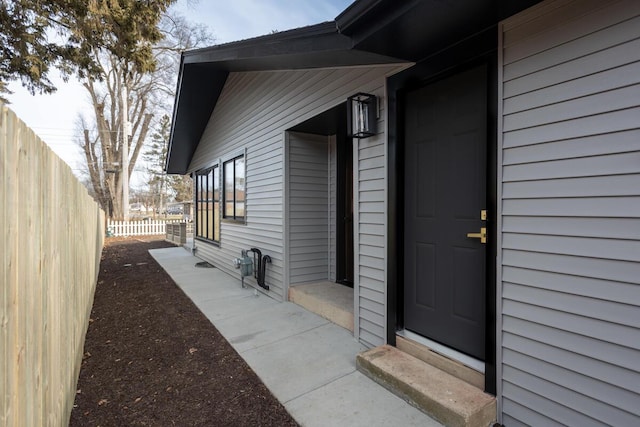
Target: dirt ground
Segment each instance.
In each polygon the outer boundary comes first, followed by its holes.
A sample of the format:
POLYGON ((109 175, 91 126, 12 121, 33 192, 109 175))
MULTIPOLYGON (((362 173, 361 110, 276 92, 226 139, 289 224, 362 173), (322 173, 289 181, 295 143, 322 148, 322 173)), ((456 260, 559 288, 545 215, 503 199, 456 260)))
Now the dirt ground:
POLYGON ((108 238, 103 252, 97 288, 89 324, 75 402, 70 421, 70 426, 296 426, 295 422, 245 362, 148 253, 149 249, 174 246, 163 241, 128 238, 108 238))

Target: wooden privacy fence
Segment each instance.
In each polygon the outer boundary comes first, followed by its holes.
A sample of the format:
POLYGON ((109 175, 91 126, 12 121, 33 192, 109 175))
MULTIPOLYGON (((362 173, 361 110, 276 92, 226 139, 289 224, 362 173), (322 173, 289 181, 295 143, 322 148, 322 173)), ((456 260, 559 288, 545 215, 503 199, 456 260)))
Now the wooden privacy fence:
POLYGON ((149 235, 161 235, 166 233, 166 224, 178 224, 184 222, 181 220, 160 220, 138 221, 121 221, 107 220, 107 234, 113 236, 126 236, 149 235))
POLYGON ((0 103, 0 237, 2 241, 0 252, 0 426, 64 426, 68 424, 76 392, 76 387, 83 351, 84 340, 96 285, 104 233, 104 214, 66 164, 59 158, 7 107, 0 103))

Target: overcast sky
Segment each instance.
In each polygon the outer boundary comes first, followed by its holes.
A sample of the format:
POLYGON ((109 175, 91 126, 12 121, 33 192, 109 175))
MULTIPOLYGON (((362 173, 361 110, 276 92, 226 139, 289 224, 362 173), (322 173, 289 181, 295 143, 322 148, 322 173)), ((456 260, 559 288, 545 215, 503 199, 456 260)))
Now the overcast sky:
MULTIPOLYGON (((280 31, 332 20, 350 4, 353 0, 185 0, 179 0, 175 8, 190 21, 205 24, 213 35, 217 44, 240 40, 270 33, 274 30, 280 31)), ((14 93, 8 96, 12 104, 8 106, 30 127, 62 158, 76 171, 81 169, 82 156, 79 148, 75 142, 76 136, 75 124, 79 114, 90 108, 86 92, 77 81, 72 78, 67 84, 56 78, 57 92, 52 95, 40 95, 32 96, 17 83, 12 83, 9 87, 14 93)), ((132 186, 141 185, 139 180, 133 179, 132 186)))

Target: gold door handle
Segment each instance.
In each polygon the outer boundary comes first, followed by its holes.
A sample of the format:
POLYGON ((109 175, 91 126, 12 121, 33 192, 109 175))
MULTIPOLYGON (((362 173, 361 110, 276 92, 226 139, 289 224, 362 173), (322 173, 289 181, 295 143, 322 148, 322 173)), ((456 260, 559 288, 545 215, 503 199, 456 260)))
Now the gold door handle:
POLYGON ((482 227, 479 233, 467 233, 467 237, 470 238, 476 238, 480 239, 481 243, 485 243, 486 245, 487 239, 487 232, 486 227, 482 227))

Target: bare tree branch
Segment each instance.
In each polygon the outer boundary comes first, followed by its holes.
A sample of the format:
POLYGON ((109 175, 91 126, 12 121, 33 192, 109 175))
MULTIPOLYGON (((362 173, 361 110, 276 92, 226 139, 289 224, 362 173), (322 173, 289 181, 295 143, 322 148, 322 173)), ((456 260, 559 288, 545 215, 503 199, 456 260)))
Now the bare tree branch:
POLYGON ((161 26, 165 39, 157 43, 152 53, 157 65, 153 73, 143 72, 107 52, 94 52, 95 57, 100 59, 100 80, 88 80, 83 84, 89 93, 93 109, 93 119, 97 133, 95 145, 89 144, 87 135, 84 139, 83 147, 88 164, 96 165, 98 169, 88 168, 92 184, 97 195, 105 200, 103 206, 110 206, 106 210, 113 217, 121 217, 123 209, 121 196, 123 173, 132 175, 155 118, 166 114, 171 108, 179 62, 178 51, 195 47, 206 42, 211 42, 211 38, 202 26, 194 26, 178 15, 167 15, 162 19, 161 26), (126 89, 128 96, 128 107, 127 116, 131 126, 131 135, 129 139, 129 171, 122 171, 122 148, 124 127, 123 116, 122 91, 126 89), (104 170, 107 165, 115 172, 105 175, 104 170), (101 151, 101 156, 92 155, 93 149, 101 151))

